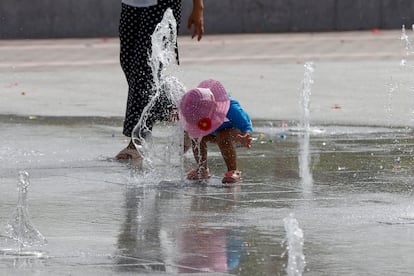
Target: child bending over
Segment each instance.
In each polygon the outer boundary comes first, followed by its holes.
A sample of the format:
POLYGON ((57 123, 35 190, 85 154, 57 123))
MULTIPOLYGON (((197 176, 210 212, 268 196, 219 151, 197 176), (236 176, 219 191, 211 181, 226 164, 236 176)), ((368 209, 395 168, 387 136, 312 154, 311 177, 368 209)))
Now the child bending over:
POLYGON ((195 180, 206 179, 210 177, 207 159, 207 142, 217 143, 228 170, 225 174, 222 183, 234 183, 241 180, 241 173, 237 168, 236 144, 238 143, 250 149, 252 140, 251 133, 253 131, 250 117, 240 106, 239 102, 228 96, 224 87, 219 81, 210 79, 201 82, 197 87, 185 93, 180 102, 179 107, 179 116, 187 135, 192 138, 192 146, 194 157, 198 167, 191 170, 186 177, 191 180, 195 180))

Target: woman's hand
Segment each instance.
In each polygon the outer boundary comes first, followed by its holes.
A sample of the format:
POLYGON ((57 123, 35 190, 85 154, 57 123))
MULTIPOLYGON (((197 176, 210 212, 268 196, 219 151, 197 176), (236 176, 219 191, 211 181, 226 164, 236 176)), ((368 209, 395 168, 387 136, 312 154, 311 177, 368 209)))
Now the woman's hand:
POLYGON ((192 38, 196 37, 197 35, 197 40, 200 41, 204 33, 203 8, 204 10, 203 1, 204 0, 193 0, 193 9, 188 21, 187 27, 190 31, 194 25, 194 28, 192 34, 192 38))

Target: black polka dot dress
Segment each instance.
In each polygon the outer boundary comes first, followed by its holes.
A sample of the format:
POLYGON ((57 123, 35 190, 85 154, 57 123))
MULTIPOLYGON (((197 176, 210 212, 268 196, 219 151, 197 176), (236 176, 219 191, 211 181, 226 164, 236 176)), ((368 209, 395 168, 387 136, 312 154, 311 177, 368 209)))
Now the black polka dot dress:
MULTIPOLYGON (((120 46, 120 63, 128 84, 128 94, 123 132, 125 136, 131 137, 133 129, 139 120, 143 110, 150 100, 152 95, 151 87, 153 82, 151 69, 148 64, 149 54, 151 47, 151 38, 156 26, 161 20, 167 8, 171 8, 177 22, 177 30, 181 19, 181 0, 158 0, 158 5, 143 8, 133 7, 122 3, 119 28, 120 46)), ((157 108, 160 112, 159 114, 154 114, 151 118, 149 128, 158 119, 162 119, 162 114, 169 103, 158 103, 157 108)))

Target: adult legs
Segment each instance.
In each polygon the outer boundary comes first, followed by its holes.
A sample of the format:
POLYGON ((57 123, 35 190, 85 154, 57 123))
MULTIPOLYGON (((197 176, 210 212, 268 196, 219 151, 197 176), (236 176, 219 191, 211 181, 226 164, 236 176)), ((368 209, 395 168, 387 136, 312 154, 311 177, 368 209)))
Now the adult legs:
MULTIPOLYGON (((181 1, 177 0, 159 0, 158 5, 146 8, 137 8, 122 4, 120 23, 119 27, 120 43, 120 63, 128 84, 128 94, 124 124, 123 134, 128 137, 132 137, 132 132, 139 120, 145 107, 149 102, 153 93, 153 78, 151 69, 148 63, 151 46, 151 36, 156 26, 161 20, 165 11, 168 7, 172 8, 177 21, 177 28, 181 18, 181 1)), ((135 149, 134 144, 130 143, 127 148, 119 153, 115 159, 129 159, 133 157, 124 150, 131 149, 135 149)), ((146 123, 150 131, 154 122, 159 118, 155 115, 149 117, 146 123)), ((158 109, 162 111, 165 107, 160 105, 158 109)), ((145 137, 145 133, 140 133, 140 137, 145 137)))

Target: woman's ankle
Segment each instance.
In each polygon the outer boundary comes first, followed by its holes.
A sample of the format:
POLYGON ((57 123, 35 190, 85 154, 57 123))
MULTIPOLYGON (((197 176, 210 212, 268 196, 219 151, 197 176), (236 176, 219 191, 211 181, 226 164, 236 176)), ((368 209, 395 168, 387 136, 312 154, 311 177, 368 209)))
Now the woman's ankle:
POLYGON ((129 149, 136 149, 136 148, 132 140, 130 140, 130 142, 127 147, 129 149))

